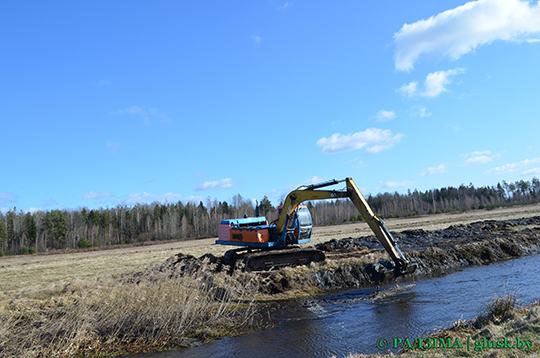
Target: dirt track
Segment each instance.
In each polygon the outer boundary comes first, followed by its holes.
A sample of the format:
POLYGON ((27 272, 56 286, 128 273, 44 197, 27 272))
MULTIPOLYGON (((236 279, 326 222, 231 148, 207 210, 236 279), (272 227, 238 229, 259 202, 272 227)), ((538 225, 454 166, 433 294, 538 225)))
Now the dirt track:
MULTIPOLYGON (((136 270, 142 270, 148 266, 164 262, 168 258, 179 252, 193 255, 198 257, 206 253, 220 255, 230 248, 214 244, 216 238, 183 241, 145 246, 120 248, 116 249, 81 252, 63 253, 43 255, 31 255, 0 258, 0 273, 3 279, 0 285, 0 293, 13 290, 45 289, 54 291, 69 281, 78 278, 94 277, 103 274, 117 273, 136 270)), ((461 213, 443 214, 386 220, 386 225, 389 230, 397 232, 416 229, 435 230, 446 228, 451 225, 464 224, 484 220, 505 220, 536 216, 540 215, 540 204, 518 207, 471 211, 461 213)), ((371 235, 372 233, 364 221, 359 223, 320 227, 315 227, 312 241, 313 245, 319 244, 332 239, 338 239, 371 235)))

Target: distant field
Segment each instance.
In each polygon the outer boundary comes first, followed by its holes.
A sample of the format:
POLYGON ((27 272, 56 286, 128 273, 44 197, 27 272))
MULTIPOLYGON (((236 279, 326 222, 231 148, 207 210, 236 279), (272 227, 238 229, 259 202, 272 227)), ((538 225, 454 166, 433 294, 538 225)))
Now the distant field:
MULTIPOLYGON (((207 252, 218 256, 231 248, 214 244, 215 238, 164 243, 148 246, 120 248, 116 249, 70 253, 63 253, 43 255, 38 254, 0 258, 0 292, 30 296, 53 293, 62 289, 67 284, 76 279, 94 278, 103 275, 139 270, 162 262, 177 253, 191 254, 198 257, 207 252)), ((534 216, 540 215, 540 204, 508 208, 500 208, 488 211, 482 210, 451 214, 444 214, 385 220, 386 226, 392 231, 421 228, 427 230, 441 229, 453 225, 492 219, 499 220, 534 216)), ((333 239, 370 235, 371 231, 364 222, 314 228, 312 243, 317 244, 333 239)))

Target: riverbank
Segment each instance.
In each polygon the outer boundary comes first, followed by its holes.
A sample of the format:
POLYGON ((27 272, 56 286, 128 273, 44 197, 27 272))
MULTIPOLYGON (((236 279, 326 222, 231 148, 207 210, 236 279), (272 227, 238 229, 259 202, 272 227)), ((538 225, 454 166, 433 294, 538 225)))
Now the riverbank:
POLYGON ((446 329, 440 330, 426 337, 407 337, 380 340, 376 342, 382 353, 373 355, 351 355, 347 358, 375 358, 393 357, 397 355, 389 351, 388 347, 394 350, 399 349, 398 353, 400 358, 448 357, 495 357, 499 358, 525 356, 536 357, 540 354, 540 303, 536 302, 530 306, 520 307, 516 293, 511 293, 507 295, 495 298, 486 305, 481 315, 469 321, 459 320, 453 323, 453 327, 446 329))
MULTIPOLYGON (((391 264, 384 260, 386 255, 373 236, 349 237, 322 242, 319 247, 328 255, 326 262, 261 274, 245 273, 237 271, 230 275, 229 269, 222 264, 220 255, 208 254, 197 257, 185 254, 179 254, 143 269, 115 274, 73 279, 57 291, 5 291, 0 294, 0 356, 68 356, 76 354, 88 356, 103 356, 115 353, 137 352, 187 346, 260 328, 266 322, 256 315, 264 302, 316 295, 337 288, 372 286, 374 280, 380 283, 393 281, 391 264)), ((428 231, 422 228, 392 232, 406 256, 419 266, 414 277, 422 277, 468 265, 479 265, 538 252, 540 237, 540 216, 520 219, 474 222, 428 231)))

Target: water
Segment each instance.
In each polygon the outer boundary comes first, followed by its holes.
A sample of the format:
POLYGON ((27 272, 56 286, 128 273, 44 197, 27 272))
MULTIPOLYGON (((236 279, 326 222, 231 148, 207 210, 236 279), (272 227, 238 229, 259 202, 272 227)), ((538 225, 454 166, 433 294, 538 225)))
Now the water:
MULTIPOLYGON (((390 341, 394 338, 423 338, 435 329, 446 328, 459 319, 472 319, 478 315, 483 305, 496 295, 518 291, 522 303, 528 304, 540 299, 540 254, 483 266, 468 267, 444 276, 425 279, 400 285, 403 290, 378 299, 366 299, 374 289, 358 289, 335 292, 323 297, 288 303, 275 314, 280 322, 277 327, 236 337, 226 338, 193 348, 154 354, 145 354, 145 358, 239 357, 315 357, 346 356, 351 353, 377 353, 376 341, 381 337, 390 341)), ((386 289, 395 287, 390 285, 380 289, 386 289)), ((130 357, 143 357, 141 354, 130 357)))

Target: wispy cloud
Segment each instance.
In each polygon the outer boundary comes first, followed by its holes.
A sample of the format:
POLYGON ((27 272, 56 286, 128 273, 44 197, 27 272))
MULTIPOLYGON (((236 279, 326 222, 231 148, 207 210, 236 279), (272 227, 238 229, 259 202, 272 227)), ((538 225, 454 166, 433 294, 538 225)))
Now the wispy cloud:
POLYGON ((383 187, 387 189, 396 189, 402 187, 408 187, 413 185, 415 183, 411 181, 403 181, 399 182, 395 181, 389 181, 385 183, 383 187))
POLYGON ((134 105, 125 109, 112 112, 110 113, 117 115, 130 115, 139 117, 143 119, 145 124, 149 124, 154 121, 160 121, 158 122, 169 123, 173 120, 165 113, 161 112, 154 108, 150 108, 139 106, 134 105))
POLYGON ((150 193, 144 192, 142 193, 132 193, 125 196, 121 199, 121 203, 128 205, 134 205, 140 203, 147 203, 158 202, 162 203, 171 202, 177 202, 182 198, 182 194, 174 193, 170 192, 165 194, 160 195, 155 193, 150 193))
POLYGON ((278 10, 282 11, 286 11, 287 10, 294 5, 294 2, 285 2, 284 4, 279 6, 278 9, 278 10))
POLYGON ((202 184, 198 186, 197 185, 196 191, 201 191, 205 190, 218 189, 229 188, 233 186, 233 180, 230 178, 219 179, 221 180, 211 181, 207 181, 202 184))
POLYGON ((315 142, 317 146, 322 147, 322 153, 327 154, 333 154, 366 148, 365 152, 369 154, 379 153, 380 152, 391 147, 400 142, 404 135, 399 133, 395 135, 389 130, 384 130, 376 128, 371 128, 352 134, 342 135, 339 133, 335 133, 328 138, 324 137, 315 142))
POLYGON ((111 83, 110 82, 109 80, 100 79, 102 80, 95 81, 92 83, 95 87, 96 86, 100 87, 107 86, 111 83))
POLYGON ((418 82, 414 81, 403 85, 398 89, 395 91, 401 94, 401 95, 405 97, 412 98, 418 95, 419 90, 418 89, 418 82))
POLYGON ((48 199, 50 200, 42 200, 41 203, 41 207, 58 207, 58 202, 52 199, 48 199))
POLYGON ((498 155, 492 155, 490 151, 486 150, 487 151, 476 151, 469 154, 467 154, 461 155, 461 157, 464 161, 462 165, 463 166, 471 165, 472 164, 485 164, 493 161, 496 157, 500 156, 498 155))
POLYGON ((405 84, 395 91, 405 97, 410 98, 418 97, 419 96, 429 98, 433 98, 438 96, 442 93, 447 91, 447 86, 451 84, 452 82, 451 76, 453 76, 464 73, 467 70, 463 68, 450 69, 452 70, 432 72, 427 75, 424 84, 424 91, 419 91, 418 82, 413 81, 408 84, 405 84))
POLYGON ((455 60, 481 46, 498 40, 519 42, 523 41, 534 42, 540 32, 540 6, 524 0, 480 0, 469 2, 461 6, 443 12, 427 19, 404 25, 394 36, 394 42, 396 46, 394 57, 395 69, 402 71, 409 71, 413 69, 416 61, 423 55, 438 58, 448 58, 455 60))
POLYGON ((5 192, 0 192, 0 205, 6 205, 11 204, 17 202, 18 198, 16 194, 9 192, 7 192, 3 191, 5 192))
POLYGON ((447 170, 447 168, 445 164, 440 164, 439 166, 433 167, 429 167, 424 171, 419 174, 419 176, 429 176, 437 174, 446 172, 447 170))
POLYGON ((319 177, 315 176, 314 177, 304 180, 303 183, 304 185, 308 185, 320 183, 324 181, 326 181, 325 180, 319 177))
POLYGON ((260 44, 262 42, 262 38, 258 35, 252 34, 251 36, 250 34, 250 38, 257 44, 260 44))
POLYGON ((106 146, 109 148, 111 148, 111 152, 113 153, 117 153, 118 149, 120 146, 120 142, 118 142, 106 141, 106 146))
POLYGON ((91 191, 83 195, 82 199, 87 200, 92 200, 101 199, 107 197, 111 197, 115 195, 111 192, 106 191, 100 192, 91 191))
POLYGON ((521 175, 525 176, 530 175, 540 175, 540 168, 532 168, 534 169, 529 169, 522 172, 521 175))
POLYGON ((375 118, 377 122, 384 122, 389 121, 397 117, 394 111, 380 110, 379 110, 375 116, 371 118, 375 118))
POLYGON ((198 203, 205 200, 206 199, 202 196, 194 196, 192 195, 187 197, 181 200, 184 202, 187 202, 198 203))
POLYGON ((432 113, 427 112, 427 108, 422 106, 415 106, 408 111, 410 116, 413 117, 422 117, 420 118, 428 117, 432 115, 432 113))
MULTIPOLYGON (((532 164, 540 162, 540 158, 535 158, 533 159, 526 159, 520 162, 516 163, 508 163, 502 166, 497 167, 490 169, 485 173, 490 174, 506 174, 519 171, 532 164)), ((537 169, 526 170, 521 174, 524 175, 535 174, 537 169)))

